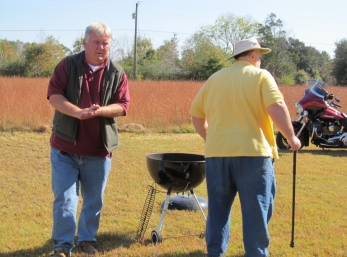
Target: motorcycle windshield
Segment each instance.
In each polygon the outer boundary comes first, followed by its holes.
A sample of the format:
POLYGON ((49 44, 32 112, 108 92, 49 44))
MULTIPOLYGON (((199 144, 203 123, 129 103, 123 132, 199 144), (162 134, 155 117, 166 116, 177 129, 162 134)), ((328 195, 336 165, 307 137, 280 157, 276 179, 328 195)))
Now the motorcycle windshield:
POLYGON ((322 98, 325 99, 325 98, 328 94, 328 92, 326 90, 326 84, 321 80, 317 80, 315 84, 310 88, 311 93, 312 93, 317 96, 322 98))

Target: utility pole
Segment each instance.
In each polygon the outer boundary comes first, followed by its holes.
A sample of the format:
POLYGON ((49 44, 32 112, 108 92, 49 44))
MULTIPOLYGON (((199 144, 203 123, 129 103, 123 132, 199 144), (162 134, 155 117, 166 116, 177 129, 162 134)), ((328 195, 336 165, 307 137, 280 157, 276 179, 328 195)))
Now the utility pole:
POLYGON ((137 25, 138 9, 138 1, 136 4, 136 9, 135 13, 132 14, 133 19, 135 19, 135 28, 134 45, 134 68, 133 75, 135 81, 136 79, 136 72, 137 56, 137 25))

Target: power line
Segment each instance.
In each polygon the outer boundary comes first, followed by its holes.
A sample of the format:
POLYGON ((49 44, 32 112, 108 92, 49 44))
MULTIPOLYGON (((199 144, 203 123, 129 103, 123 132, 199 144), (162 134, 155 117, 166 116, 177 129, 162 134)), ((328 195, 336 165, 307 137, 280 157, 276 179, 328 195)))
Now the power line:
MULTIPOLYGON (((85 29, 18 29, 4 30, 0 29, 0 32, 45 32, 49 31, 58 32, 74 32, 85 31, 85 29)), ((111 30, 117 31, 121 30, 126 31, 134 31, 131 29, 113 29, 111 30)))
MULTIPOLYGON (((86 30, 84 29, 20 29, 2 30, 0 28, 0 32, 83 32, 86 30)), ((148 32, 153 33, 172 34, 189 35, 192 34, 187 32, 167 31, 149 30, 143 29, 138 29, 138 32, 148 32)), ((128 31, 133 32, 133 29, 112 29, 112 31, 128 31)))

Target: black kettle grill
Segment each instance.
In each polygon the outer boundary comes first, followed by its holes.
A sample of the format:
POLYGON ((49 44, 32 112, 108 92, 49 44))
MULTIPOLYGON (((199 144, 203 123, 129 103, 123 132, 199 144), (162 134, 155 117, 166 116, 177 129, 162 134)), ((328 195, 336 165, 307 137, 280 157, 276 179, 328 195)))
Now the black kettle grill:
MULTIPOLYGON (((206 217, 201 206, 199 201, 194 192, 194 188, 200 185, 205 180, 205 159, 203 155, 186 153, 154 153, 146 155, 146 161, 148 170, 155 183, 167 190, 166 198, 163 204, 160 221, 157 230, 153 230, 151 234, 152 243, 160 243, 163 239, 161 234, 165 213, 168 208, 171 193, 188 192, 193 196, 195 202, 202 214, 206 222, 206 217)), ((147 227, 154 203, 155 188, 151 187, 146 200, 142 214, 139 229, 137 233, 137 241, 141 240, 147 227)))

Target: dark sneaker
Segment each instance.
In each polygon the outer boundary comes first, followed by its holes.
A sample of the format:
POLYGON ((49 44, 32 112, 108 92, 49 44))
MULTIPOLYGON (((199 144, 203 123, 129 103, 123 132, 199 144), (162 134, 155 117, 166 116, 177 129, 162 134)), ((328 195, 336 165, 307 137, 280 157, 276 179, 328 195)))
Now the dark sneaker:
POLYGON ((78 247, 80 252, 90 255, 96 255, 97 251, 95 247, 93 246, 93 242, 83 241, 85 242, 81 242, 78 247))
POLYGON ((49 257, 70 257, 70 254, 68 250, 63 248, 59 248, 55 250, 53 254, 49 255, 49 257))

